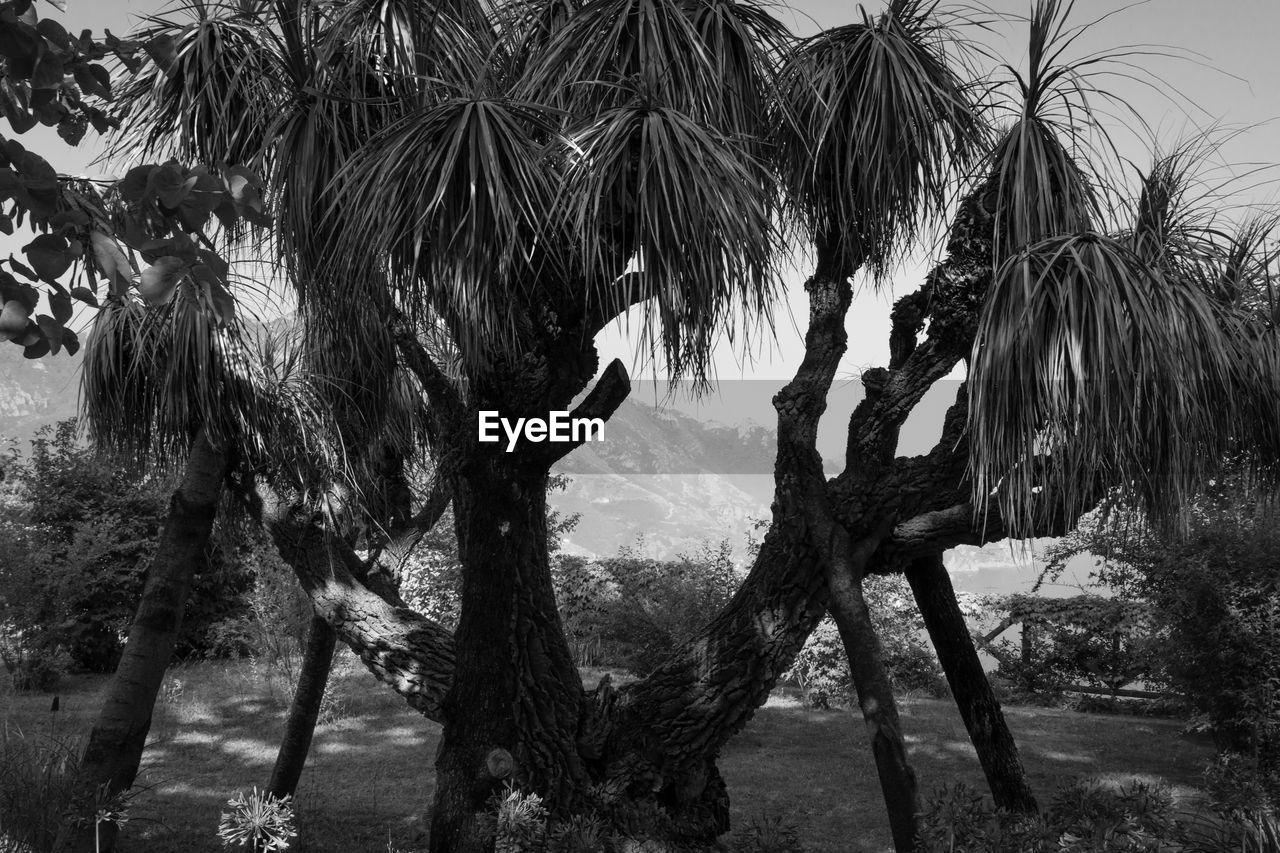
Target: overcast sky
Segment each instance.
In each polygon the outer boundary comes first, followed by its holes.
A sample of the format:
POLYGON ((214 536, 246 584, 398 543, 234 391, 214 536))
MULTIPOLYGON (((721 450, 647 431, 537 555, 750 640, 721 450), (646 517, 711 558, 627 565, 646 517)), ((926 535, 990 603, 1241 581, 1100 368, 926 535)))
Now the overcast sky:
MULTIPOLYGON (((1248 165, 1280 162, 1280 49, 1280 0, 1150 0, 1144 3, 1125 3, 1114 0, 1077 0, 1072 20, 1078 25, 1113 13, 1084 36, 1074 49, 1074 55, 1132 45, 1159 52, 1181 52, 1183 59, 1161 56, 1134 57, 1168 94, 1162 94, 1143 83, 1121 78, 1106 80, 1106 87, 1127 100, 1164 141, 1177 141, 1190 127, 1216 124, 1244 130, 1223 146, 1222 159, 1247 172, 1248 165)), ((850 349, 842 372, 851 379, 864 367, 885 362, 887 355, 887 318, 893 292, 900 295, 920 283, 924 258, 896 275, 891 289, 878 293, 864 287, 850 315, 850 349)), ((800 329, 806 310, 801 284, 805 275, 802 265, 788 276, 787 302, 779 307, 777 341, 759 350, 746 375, 757 378, 787 377, 800 354, 800 329)), ((69 12, 63 17, 41 2, 40 14, 57 16, 72 30, 110 28, 117 36, 126 33, 138 18, 165 6, 164 0, 68 0, 69 12)), ((798 35, 853 21, 859 13, 856 4, 834 0, 796 0, 777 13, 798 35)), ((61 170, 72 173, 84 172, 97 149, 88 139, 82 149, 69 149, 51 133, 39 128, 21 139, 44 154, 61 170)), ((1025 56, 1025 24, 1005 23, 993 33, 973 33, 996 55, 1017 68, 1025 56)), ((605 356, 620 355, 629 363, 634 348, 624 329, 607 332, 601 341, 605 356)), ((739 355, 724 346, 717 355, 717 373, 723 380, 743 377, 739 355)), ((1116 136, 1123 154, 1140 163, 1147 160, 1143 142, 1121 133, 1116 136)), ((1001 14, 1026 15, 1028 0, 989 0, 988 7, 1001 14)), ((1275 186, 1260 185, 1243 195, 1246 201, 1258 203, 1276 199, 1275 186)), ((880 2, 865 4, 871 12, 879 11, 880 2)), ((4 252, 17 250, 13 243, 3 243, 4 252)))

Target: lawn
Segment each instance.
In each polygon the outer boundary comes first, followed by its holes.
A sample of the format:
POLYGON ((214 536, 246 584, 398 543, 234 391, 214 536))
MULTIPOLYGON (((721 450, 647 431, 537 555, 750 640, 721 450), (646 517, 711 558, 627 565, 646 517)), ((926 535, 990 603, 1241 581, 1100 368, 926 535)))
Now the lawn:
MULTIPOLYGON (((287 700, 280 678, 245 661, 179 667, 170 675, 155 719, 140 782, 149 787, 138 799, 120 849, 125 853, 201 852, 221 850, 215 832, 221 807, 234 791, 265 783, 273 763, 287 700)), ((415 714, 344 652, 324 724, 319 727, 296 802, 303 823, 302 852, 333 853, 421 849, 425 846, 424 813, 432 793, 431 765, 440 728, 415 714)), ((811 711, 786 695, 775 696, 723 753, 720 765, 732 795, 735 826, 760 813, 781 815, 798 826, 810 853, 854 853, 887 850, 889 839, 874 770, 858 720, 847 711, 811 711)), ((1006 709, 1036 792, 1046 800, 1060 781, 1082 775, 1164 782, 1180 796, 1191 796, 1212 750, 1207 742, 1182 736, 1177 721, 1080 714, 1065 710, 1021 707, 1006 709)), ((923 790, 960 779, 980 788, 982 774, 954 706, 943 700, 911 698, 904 701, 903 722, 923 790)), ((74 677, 63 683, 57 714, 50 713, 51 696, 0 694, 0 725, 18 726, 28 737, 72 738, 83 734, 96 711, 104 677, 74 677)))

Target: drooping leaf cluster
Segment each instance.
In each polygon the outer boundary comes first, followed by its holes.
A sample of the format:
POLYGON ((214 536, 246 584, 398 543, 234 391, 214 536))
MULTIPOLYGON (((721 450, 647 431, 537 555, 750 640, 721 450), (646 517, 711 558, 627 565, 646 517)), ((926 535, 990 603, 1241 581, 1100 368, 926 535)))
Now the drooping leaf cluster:
POLYGON ((885 255, 914 233, 914 219, 941 204, 943 179, 974 154, 979 127, 966 86, 946 68, 946 38, 932 39, 931 3, 899 4, 824 57, 834 81, 822 91, 804 73, 783 74, 800 47, 763 5, 723 0, 597 0, 589 3, 521 3, 490 10, 469 2, 434 6, 408 2, 195 4, 188 18, 154 19, 141 39, 171 46, 166 63, 148 62, 127 84, 134 106, 126 139, 148 153, 171 153, 200 162, 237 161, 261 165, 281 224, 274 239, 307 311, 349 316, 354 309, 435 319, 447 329, 463 363, 477 371, 527 350, 550 327, 569 327, 587 313, 608 320, 640 304, 646 340, 676 372, 701 376, 715 341, 741 329, 743 319, 768 319, 784 249, 784 219, 813 224, 814 218, 782 203, 789 184, 806 184, 810 196, 830 199, 866 187, 861 203, 822 214, 837 231, 877 233, 872 252, 885 255), (859 133, 857 116, 831 117, 834 150, 848 162, 811 180, 803 176, 814 145, 806 128, 794 126, 802 102, 807 123, 855 102, 878 124, 859 133), (909 89, 926 84, 930 94, 915 99, 909 89), (908 127, 929 128, 918 142, 908 127))

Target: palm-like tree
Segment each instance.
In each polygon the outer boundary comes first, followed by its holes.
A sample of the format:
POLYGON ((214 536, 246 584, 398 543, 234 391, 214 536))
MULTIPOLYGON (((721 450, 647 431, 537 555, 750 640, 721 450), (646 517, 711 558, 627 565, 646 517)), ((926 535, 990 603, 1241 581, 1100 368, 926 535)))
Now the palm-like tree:
MULTIPOLYGON (((338 423, 349 444, 382 428, 397 366, 411 371, 429 406, 425 440, 453 503, 465 579, 461 623, 453 638, 406 629, 366 662, 445 727, 437 768, 433 850, 485 850, 477 813, 505 773, 542 795, 557 814, 651 798, 671 816, 670 834, 706 839, 725 829, 727 808, 714 754, 744 724, 829 605, 845 638, 900 850, 913 845, 915 784, 860 582, 869 571, 907 571, 954 686, 977 660, 937 557, 953 543, 1062 527, 1105 482, 1135 482, 1162 404, 1174 402, 1195 433, 1180 445, 1165 427, 1161 449, 1197 447, 1235 414, 1265 413, 1264 374, 1243 369, 1238 331, 1173 264, 1148 269, 1149 243, 1106 235, 1108 209, 1053 105, 1079 85, 1079 67, 1060 62, 1069 3, 1036 1, 1016 121, 990 148, 960 47, 928 0, 892 0, 882 14, 798 42, 761 6, 732 0, 551 0, 487 10, 466 0, 434 6, 403 0, 241 2, 230 8, 196 0, 194 21, 153 20, 154 61, 133 78, 132 144, 205 162, 239 161, 260 168, 280 218, 269 239, 297 292, 309 335, 332 342, 313 361, 350 413, 338 423), (767 320, 789 234, 810 240, 816 252, 805 360, 778 399, 779 446, 773 526, 746 584, 697 640, 641 684, 584 694, 557 621, 546 558, 545 493, 548 468, 571 448, 529 444, 508 455, 474 441, 477 410, 526 417, 568 407, 598 372, 595 332, 633 306, 642 308, 648 347, 662 352, 673 374, 704 378, 709 351, 738 313, 767 320), (864 374, 867 397, 851 421, 847 471, 828 483, 813 441, 844 346, 853 275, 864 267, 881 277, 925 225, 947 211, 951 187, 978 161, 979 178, 957 208, 946 254, 921 289, 896 305, 889 367, 864 374), (927 388, 969 359, 972 392, 956 401, 938 449, 918 461, 894 459, 898 429, 927 388), (1126 410, 1112 374, 1149 383, 1152 398, 1126 410), (456 369, 448 370, 422 345, 427 332, 444 335, 456 369), (1173 389, 1174 369, 1194 371, 1193 385, 1173 389), (1176 357, 1177 341, 1194 340, 1203 353, 1176 357), (418 676, 401 678, 403 660, 420 660, 418 676), (1000 500, 984 506, 997 480, 1000 500)), ((1205 468, 1165 459, 1139 491, 1155 505, 1179 497, 1205 468)), ((1006 732, 978 749, 1007 752, 986 771, 1015 806, 1032 804, 1006 732)), ((626 394, 625 370, 608 368, 577 413, 608 416, 626 394)), ((302 578, 325 596, 369 592, 338 564, 328 585, 302 578)), ((965 714, 975 735, 1000 715, 987 690, 965 714)), ((405 612, 388 609, 384 630, 410 624, 405 612)), ((349 643, 376 629, 342 623, 349 643)), ((1229 433, 1252 444, 1262 428, 1229 433)))
MULTIPOLYGON (((165 304, 151 308, 130 294, 113 294, 102 308, 86 347, 83 382, 90 436, 99 450, 127 455, 149 466, 181 466, 183 476, 171 502, 123 653, 77 770, 75 806, 93 813, 95 804, 118 796, 133 784, 149 728, 154 703, 173 652, 196 569, 210 539, 231 471, 271 470, 282 477, 291 465, 281 448, 290 448, 311 467, 334 463, 331 439, 318 440, 320 432, 332 429, 293 358, 267 358, 238 321, 219 321, 201 302, 200 289, 192 283, 182 283, 165 304)), ((68 820, 58 839, 59 850, 77 850, 114 842, 114 824, 68 820)))

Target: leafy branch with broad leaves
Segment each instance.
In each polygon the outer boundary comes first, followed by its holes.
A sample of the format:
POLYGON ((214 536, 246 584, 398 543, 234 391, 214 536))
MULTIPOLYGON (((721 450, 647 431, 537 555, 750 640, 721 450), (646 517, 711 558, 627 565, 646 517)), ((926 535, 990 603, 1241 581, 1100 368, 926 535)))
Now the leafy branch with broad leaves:
MULTIPOLYGON (((229 284, 230 269, 215 241, 216 227, 233 234, 245 224, 270 226, 261 195, 262 181, 241 165, 186 168, 174 162, 136 167, 120 181, 93 181, 60 175, 44 157, 0 133, 0 231, 10 235, 25 227, 37 233, 23 249, 24 261, 11 256, 0 265, 0 339, 23 346, 26 358, 79 350, 80 339, 70 327, 77 301, 96 310, 104 299, 128 301, 138 296, 149 305, 167 304, 181 286, 188 287, 215 326, 234 322, 235 304, 229 284), (42 297, 48 313, 40 311, 42 297)), ((0 2, 0 111, 18 136, 40 124, 55 128, 67 144, 78 145, 90 125, 101 134, 118 128, 110 60, 135 73, 148 60, 167 65, 172 48, 163 38, 144 42, 118 39, 108 31, 101 42, 87 29, 74 38, 55 19, 41 18, 31 0, 0 2)), ((51 4, 65 12, 65 2, 51 4)))

